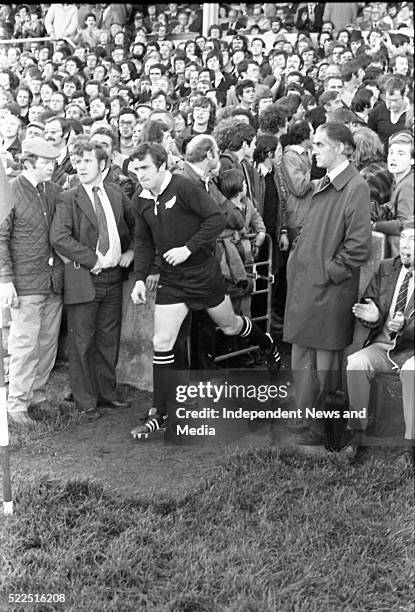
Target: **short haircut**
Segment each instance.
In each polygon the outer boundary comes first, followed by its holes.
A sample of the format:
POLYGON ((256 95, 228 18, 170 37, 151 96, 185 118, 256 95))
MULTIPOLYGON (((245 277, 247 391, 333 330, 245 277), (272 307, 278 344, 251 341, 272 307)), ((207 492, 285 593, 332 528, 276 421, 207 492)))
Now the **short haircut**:
POLYGON ((238 98, 242 97, 244 90, 250 88, 254 88, 255 90, 255 84, 252 80, 248 79, 243 79, 243 80, 237 83, 235 87, 235 93, 238 98))
POLYGON ((97 127, 93 128, 92 128, 90 136, 98 135, 102 135, 110 137, 112 141, 113 148, 116 149, 118 146, 118 139, 117 135, 112 128, 106 127, 102 125, 98 125, 97 127))
POLYGON ((74 150, 75 155, 82 157, 85 152, 95 151, 95 156, 98 162, 105 161, 107 164, 108 156, 105 150, 98 143, 94 143, 89 141, 85 141, 80 139, 76 143, 74 150))
POLYGON ((362 112, 366 110, 371 108, 371 100, 373 93, 369 89, 363 88, 359 88, 356 93, 352 100, 350 108, 353 112, 362 112))
POLYGON ((231 151, 237 151, 241 149, 244 142, 250 144, 256 135, 256 131, 251 125, 243 124, 239 124, 230 128, 228 134, 228 149, 231 151))
POLYGON ((142 131, 140 135, 140 142, 163 143, 164 133, 170 131, 169 126, 163 122, 150 119, 144 122, 142 131))
POLYGON ((193 137, 187 144, 185 157, 187 162, 193 163, 197 163, 203 161, 206 157, 208 151, 213 151, 217 147, 215 139, 211 136, 203 134, 193 137))
POLYGON ((219 184, 219 188, 223 195, 227 198, 232 198, 236 196, 242 192, 245 180, 244 175, 242 171, 238 169, 230 169, 223 172, 220 178, 219 184))
POLYGON ((168 165, 167 164, 167 153, 165 149, 162 145, 158 143, 145 142, 138 145, 134 151, 132 152, 130 156, 132 160, 137 159, 141 161, 148 155, 152 158, 153 162, 158 169, 164 164, 168 165))
POLYGON ((300 120, 295 122, 290 127, 287 134, 287 138, 286 142, 291 145, 295 145, 299 144, 310 137, 311 128, 309 123, 304 120, 300 120))
POLYGON ((347 126, 342 123, 334 122, 327 122, 321 125, 317 128, 325 131, 329 139, 334 142, 338 142, 344 144, 345 146, 354 150, 355 146, 353 135, 351 131, 347 126))
POLYGON ((389 137, 388 144, 389 149, 393 144, 406 144, 410 145, 411 149, 411 157, 414 157, 414 138, 412 134, 409 130, 402 130, 393 134, 389 137))
POLYGON ((406 84, 406 83, 404 79, 399 77, 394 76, 392 77, 386 81, 385 86, 385 93, 391 94, 396 91, 400 91, 398 92, 403 96, 405 92, 406 84))
POLYGON ((261 112, 259 116, 259 127, 261 131, 272 134, 276 134, 282 128, 284 128, 287 122, 287 111, 283 108, 274 104, 273 104, 261 112))
POLYGON ((362 126, 356 129, 353 134, 355 143, 354 162, 358 169, 359 168, 370 162, 383 159, 384 155, 384 146, 377 133, 367 127, 362 126))
POLYGON ((275 135, 270 133, 261 134, 257 139, 255 150, 253 155, 253 159, 255 163, 263 163, 270 152, 274 157, 278 144, 278 139, 275 135))
POLYGON ((44 120, 45 125, 53 121, 58 121, 61 127, 63 135, 69 135, 69 134, 71 127, 69 122, 68 119, 59 116, 53 115, 44 120))

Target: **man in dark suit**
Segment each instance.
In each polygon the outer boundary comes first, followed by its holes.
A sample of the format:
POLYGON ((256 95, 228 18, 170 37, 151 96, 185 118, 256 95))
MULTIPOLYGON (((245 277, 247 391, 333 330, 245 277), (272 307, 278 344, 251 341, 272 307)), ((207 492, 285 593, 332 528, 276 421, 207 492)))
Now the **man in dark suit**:
POLYGON ((76 167, 81 184, 60 196, 51 228, 51 242, 65 260, 64 301, 67 305, 69 338, 69 366, 71 387, 77 408, 92 418, 99 416, 96 409, 100 405, 116 408, 128 407, 128 403, 118 399, 116 388, 116 368, 118 357, 121 323, 123 268, 127 268, 133 260, 132 244, 134 228, 134 219, 129 202, 119 189, 108 183, 103 183, 103 173, 108 158, 104 149, 96 143, 79 143, 76 152, 76 167))
POLYGON ((246 28, 246 21, 238 19, 238 12, 234 9, 231 8, 228 13, 228 17, 229 21, 221 25, 222 32, 227 35, 233 35, 238 33, 242 29, 246 28))
POLYGON ((295 26, 299 32, 306 33, 320 33, 322 28, 324 8, 324 3, 309 2, 304 6, 298 9, 295 26))
POLYGON ((353 313, 370 331, 363 349, 349 356, 347 367, 347 384, 351 410, 366 411, 365 418, 348 422, 348 427, 354 434, 352 440, 343 451, 349 459, 356 459, 368 421, 368 408, 371 382, 376 372, 398 372, 402 386, 405 431, 403 451, 399 461, 404 465, 414 465, 415 430, 414 395, 414 246, 415 238, 413 219, 404 226, 400 236, 400 255, 392 259, 383 260, 360 301, 353 306, 353 313))

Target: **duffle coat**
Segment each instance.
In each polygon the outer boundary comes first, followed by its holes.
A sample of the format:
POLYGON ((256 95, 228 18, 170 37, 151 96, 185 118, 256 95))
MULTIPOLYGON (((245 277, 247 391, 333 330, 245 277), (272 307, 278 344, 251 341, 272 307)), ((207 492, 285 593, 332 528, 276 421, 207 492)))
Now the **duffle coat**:
POLYGON ((349 164, 330 184, 324 186, 324 178, 317 182, 301 233, 291 252, 287 266, 287 297, 284 321, 284 341, 316 349, 342 350, 352 342, 354 323, 352 308, 358 297, 359 269, 369 259, 371 247, 370 200, 368 187, 353 164, 349 164))

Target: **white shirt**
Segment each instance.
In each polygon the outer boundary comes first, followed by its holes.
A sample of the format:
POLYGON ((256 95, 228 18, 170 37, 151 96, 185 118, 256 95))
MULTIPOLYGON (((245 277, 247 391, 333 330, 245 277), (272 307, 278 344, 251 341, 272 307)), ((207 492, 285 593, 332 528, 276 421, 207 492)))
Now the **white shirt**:
POLYGON ((61 165, 67 153, 67 147, 64 147, 57 158, 56 159, 56 163, 59 167, 61 165))
POLYGON ((345 160, 335 168, 329 172, 327 174, 331 182, 347 168, 349 164, 349 160, 345 160))
MULTIPOLYGON (((107 222, 109 238, 109 248, 106 254, 104 256, 99 250, 99 240, 97 245, 96 252, 97 255, 102 268, 110 268, 118 265, 121 257, 121 245, 117 227, 113 211, 108 197, 106 193, 102 181, 98 186, 98 195, 101 201, 107 222)), ((94 185, 83 185, 84 188, 95 210, 93 189, 94 185)))

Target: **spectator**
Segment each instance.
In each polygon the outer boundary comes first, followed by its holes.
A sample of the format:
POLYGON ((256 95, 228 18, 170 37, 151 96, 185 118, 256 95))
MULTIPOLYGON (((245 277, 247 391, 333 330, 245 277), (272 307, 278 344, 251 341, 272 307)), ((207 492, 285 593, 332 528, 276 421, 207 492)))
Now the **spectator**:
POLYGON ((354 164, 368 185, 370 191, 371 213, 371 222, 386 219, 390 217, 389 211, 385 206, 390 200, 393 176, 389 171, 385 162, 384 147, 377 134, 367 127, 359 127, 354 131, 353 135, 355 143, 355 149, 353 157, 354 164))
POLYGON ((389 208, 392 214, 392 219, 376 221, 372 223, 372 229, 383 233, 387 235, 392 258, 399 254, 399 236, 402 229, 413 215, 414 167, 414 141, 413 137, 409 132, 401 131, 393 134, 389 139, 388 162, 388 170, 394 177, 389 208))
POLYGON ((0 227, 0 257, 2 264, 0 279, 1 306, 10 308, 11 322, 8 344, 10 356, 8 403, 8 417, 19 425, 31 422, 29 409, 35 406, 50 414, 56 414, 56 409, 49 405, 46 398, 46 384, 55 361, 62 310, 62 288, 63 284, 62 263, 52 248, 49 239, 49 230, 54 211, 59 188, 51 182, 54 160, 59 153, 41 137, 35 137, 22 143, 22 156, 23 170, 21 175, 11 180, 10 185, 12 201, 12 210, 0 227))
POLYGON ((129 403, 122 400, 117 396, 115 371, 118 358, 120 333, 123 268, 129 267, 133 257, 131 245, 134 223, 131 209, 125 197, 110 184, 104 184, 102 175, 107 161, 107 154, 99 145, 90 143, 79 143, 76 165, 79 179, 82 184, 62 195, 58 202, 51 229, 51 243, 70 262, 77 261, 82 272, 69 276, 70 269, 66 270, 64 299, 67 306, 69 334, 69 367, 71 387, 77 409, 93 419, 99 417, 98 404, 117 409, 128 407, 129 403), (80 273, 85 276, 83 284, 79 279, 80 273), (85 214, 86 209, 92 214, 85 214))
POLYGON ((58 185, 63 186, 66 180, 67 176, 75 173, 75 171, 71 164, 67 147, 70 131, 70 125, 67 120, 59 116, 53 116, 45 120, 45 140, 52 145, 58 154, 56 160, 52 175, 52 181, 58 185))
MULTIPOLYGON (((336 390, 340 383, 339 376, 344 348, 351 343, 353 326, 351 308, 357 297, 360 268, 369 256, 371 239, 369 189, 355 168, 349 162, 345 147, 354 147, 351 131, 341 124, 327 123, 319 127, 315 134, 313 147, 316 154, 317 165, 327 169, 328 182, 325 177, 317 184, 312 197, 309 212, 304 219, 302 231, 292 251, 287 267, 287 297, 284 321, 284 340, 292 344, 292 368, 294 376, 296 401, 299 408, 315 406, 318 394, 336 390)), ((319 422, 313 422, 311 430, 302 442, 306 444, 323 444, 323 431, 319 422)))
POLYGON ((409 107, 409 102, 405 95, 405 81, 400 77, 393 76, 388 79, 385 85, 385 102, 378 105, 369 113, 368 126, 378 134, 382 142, 387 146, 389 137, 394 133, 400 131, 405 128, 405 124, 409 107))
POLYGON ((363 349, 350 355, 347 362, 347 386, 351 410, 355 410, 365 414, 364 418, 349 420, 348 427, 354 437, 342 451, 352 462, 357 459, 363 442, 362 437, 367 427, 369 416, 368 412, 371 383, 376 372, 387 372, 398 371, 403 393, 403 413, 405 425, 404 444, 398 460, 402 466, 414 467, 415 428, 414 417, 414 315, 414 248, 415 240, 413 218, 412 223, 408 222, 401 231, 398 256, 381 261, 380 266, 364 293, 359 303, 355 303, 352 310, 355 317, 370 330, 363 349))
POLYGON ((55 39, 62 39, 67 38, 71 39, 75 37, 78 27, 78 8, 72 4, 63 4, 57 3, 51 5, 46 14, 45 19, 45 28, 48 35, 55 39))

